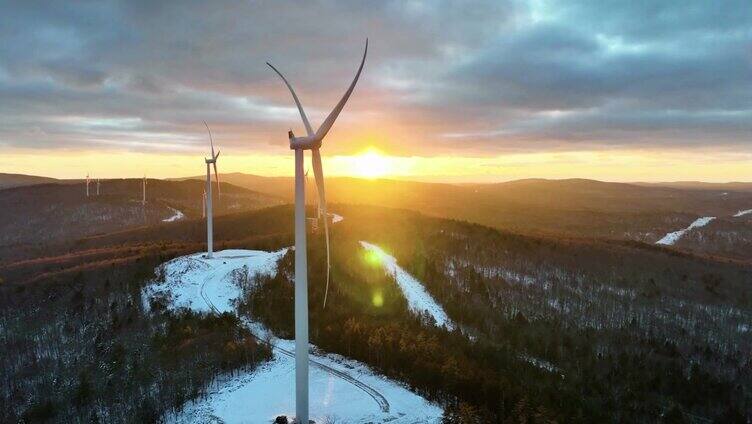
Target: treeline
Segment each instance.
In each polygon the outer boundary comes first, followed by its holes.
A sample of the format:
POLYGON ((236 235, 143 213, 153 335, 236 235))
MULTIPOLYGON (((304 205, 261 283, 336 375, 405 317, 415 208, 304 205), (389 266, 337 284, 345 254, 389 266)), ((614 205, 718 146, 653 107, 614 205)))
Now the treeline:
MULTIPOLYGON (((752 331, 751 268, 704 259, 638 243, 525 236, 458 222, 424 217, 416 213, 375 208, 339 206, 337 210, 346 219, 332 227, 333 272, 327 307, 322 309, 326 271, 322 234, 311 235, 309 253, 311 340, 323 349, 362 361, 445 407, 446 423, 631 422, 747 422, 752 420, 752 331), (358 240, 374 242, 395 256, 401 265, 419 279, 459 326, 454 333, 434 326, 430 318, 413 316, 395 282, 378 264, 366 259, 358 240)), ((0 271, 0 345, 0 422, 153 422, 206 393, 222 376, 253 367, 271 355, 266 347, 255 343, 232 315, 208 317, 166 311, 160 304, 142 305, 141 290, 157 265, 177 255, 202 249, 203 226, 188 222, 111 234, 60 246, 40 246, 36 255, 24 252, 24 262, 4 262, 0 271)), ((217 248, 277 249, 292 244, 292 209, 288 206, 221 217, 216 224, 217 248)), ((260 319, 280 337, 293 337, 293 256, 290 252, 280 262, 280 273, 250 286, 240 312, 260 319)))
POLYGON ((271 356, 269 349, 251 337, 234 316, 199 316, 189 312, 170 313, 154 305, 150 312, 142 305, 141 292, 144 282, 154 277, 153 269, 166 258, 157 255, 144 257, 125 265, 104 266, 74 274, 56 275, 52 278, 25 285, 9 284, 0 287, 0 398, 0 422, 64 422, 68 423, 117 422, 156 422, 188 401, 204 395, 215 377, 243 369, 248 369, 271 356))
MULTIPOLYGON (((197 220, 125 231, 83 239, 20 248, 0 247, 0 405, 0 422, 155 422, 177 410, 186 402, 201 396, 235 372, 252 368, 271 354, 266 345, 258 345, 234 316, 204 317, 187 312, 173 313, 155 304, 148 308, 142 304, 141 291, 145 283, 154 278, 155 267, 177 256, 204 249, 205 227, 197 220)), ((289 245, 291 235, 292 207, 285 206, 228 215, 216 219, 216 249, 241 248, 272 250, 289 245)))
MULTIPOLYGON (((416 317, 408 311, 406 301, 390 276, 363 259, 354 241, 337 241, 334 256, 335 267, 326 310, 320 307, 323 301, 325 276, 324 260, 322 245, 315 240, 309 253, 310 336, 312 341, 325 351, 338 353, 368 364, 387 376, 409 384, 411 389, 447 408, 446 420, 450 423, 524 422, 535 423, 553 422, 557 415, 548 410, 539 402, 537 393, 521 382, 528 378, 543 379, 554 385, 557 380, 528 365, 519 368, 520 362, 511 351, 495 349, 488 345, 470 342, 464 334, 434 327, 428 317, 416 317)), ((275 277, 259 277, 238 310, 260 320, 279 336, 293 337, 293 287, 290 280, 293 267, 293 254, 289 253, 280 262, 280 271, 275 277)))
POLYGON ((361 227, 367 219, 370 240, 386 246, 411 273, 421 280, 455 320, 465 325, 472 335, 496 345, 500 349, 511 349, 528 362, 561 377, 554 397, 568 400, 562 405, 545 404, 552 410, 567 411, 565 417, 593 417, 604 410, 611 421, 653 421, 662 417, 681 416, 690 421, 744 422, 752 419, 752 336, 748 323, 752 321, 752 267, 695 257, 637 243, 527 236, 498 231, 475 225, 378 210, 349 211, 350 227, 341 228, 343 239, 352 231, 362 237, 361 227))

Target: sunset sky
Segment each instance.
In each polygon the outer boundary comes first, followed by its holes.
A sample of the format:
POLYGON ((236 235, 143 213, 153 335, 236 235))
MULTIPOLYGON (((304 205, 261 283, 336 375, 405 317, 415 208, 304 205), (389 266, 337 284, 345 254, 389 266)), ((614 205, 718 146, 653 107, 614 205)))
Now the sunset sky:
POLYGON ((80 179, 87 171, 99 177, 153 176, 172 177, 202 174, 209 143, 202 121, 208 122, 222 151, 219 171, 274 175, 292 175, 292 154, 287 145, 287 129, 305 133, 288 91, 264 62, 271 61, 290 79, 316 128, 347 87, 357 67, 366 37, 370 39, 368 59, 356 90, 322 148, 327 174, 449 181, 496 181, 532 177, 555 178, 581 177, 615 181, 752 181, 752 6, 749 1, 497 1, 471 3, 436 1, 352 2, 194 2, 109 1, 76 3, 0 2, 0 171, 80 179))

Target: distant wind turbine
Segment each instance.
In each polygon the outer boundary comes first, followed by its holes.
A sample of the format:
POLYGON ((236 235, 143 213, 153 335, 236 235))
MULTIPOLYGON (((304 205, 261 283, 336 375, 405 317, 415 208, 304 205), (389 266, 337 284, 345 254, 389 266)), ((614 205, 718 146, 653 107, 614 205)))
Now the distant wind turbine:
POLYGON ((280 77, 288 88, 299 111, 307 133, 305 137, 295 137, 291 129, 288 133, 290 148, 295 151, 295 342, 296 364, 296 422, 309 423, 308 369, 309 365, 308 352, 308 310, 306 241, 304 154, 304 150, 312 150, 312 159, 314 174, 318 191, 318 203, 324 217, 327 257, 327 278, 324 302, 325 308, 330 276, 330 249, 323 173, 320 149, 324 138, 331 128, 352 93, 362 71, 367 54, 368 40, 366 40, 365 48, 361 63, 353 80, 346 92, 315 133, 312 128, 297 95, 288 81, 272 64, 266 62, 280 77))
POLYGON ((212 198, 211 175, 211 166, 213 165, 217 185, 218 199, 221 193, 218 173, 217 170, 217 159, 221 151, 214 152, 212 135, 208 125, 204 122, 208 132, 210 140, 211 152, 211 159, 205 159, 206 167, 205 209, 205 214, 207 222, 207 258, 213 258, 213 221, 212 198))
POLYGON ((142 182, 142 206, 144 206, 145 208, 146 202, 146 193, 147 179, 145 175, 144 176, 142 182))
POLYGON ((100 180, 101 179, 97 178, 96 185, 96 195, 99 196, 100 194, 100 180))
POLYGON ((86 178, 86 196, 88 199, 89 195, 89 191, 90 177, 88 172, 87 171, 86 178))

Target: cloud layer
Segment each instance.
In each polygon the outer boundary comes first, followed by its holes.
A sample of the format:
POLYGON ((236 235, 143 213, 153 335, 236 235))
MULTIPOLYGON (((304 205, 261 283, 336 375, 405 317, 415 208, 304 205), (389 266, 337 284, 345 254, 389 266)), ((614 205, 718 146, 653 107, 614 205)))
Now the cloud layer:
POLYGON ((264 64, 269 59, 293 82, 313 122, 320 122, 345 89, 355 69, 366 36, 370 37, 371 47, 363 77, 345 113, 332 132, 329 153, 349 153, 375 141, 390 153, 428 156, 438 154, 491 155, 506 151, 537 151, 620 148, 708 148, 752 151, 752 9, 747 0, 723 1, 652 2, 511 0, 467 3, 446 1, 340 2, 156 2, 112 1, 75 3, 2 2, 0 26, 0 148, 63 149, 121 149, 152 152, 198 152, 205 142, 202 120, 210 123, 224 147, 238 151, 285 152, 287 127, 303 130, 285 87, 264 64))

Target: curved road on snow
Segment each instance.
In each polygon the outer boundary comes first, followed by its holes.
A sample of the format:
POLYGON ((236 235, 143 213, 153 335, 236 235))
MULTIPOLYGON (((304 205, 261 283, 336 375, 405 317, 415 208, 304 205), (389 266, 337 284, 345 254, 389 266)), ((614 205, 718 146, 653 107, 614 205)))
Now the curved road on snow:
MULTIPOLYGON (((351 384, 364 392, 372 398, 378 405, 382 412, 389 413, 390 409, 390 405, 387 399, 379 392, 370 386, 356 379, 344 372, 331 367, 313 359, 308 360, 314 366, 322 370, 328 374, 341 379, 351 384)), ((221 313, 204 291, 205 284, 213 279, 216 273, 210 273, 201 284, 199 292, 202 298, 212 311, 218 314, 221 313)), ((294 358, 296 353, 280 347, 261 338, 250 332, 255 339, 270 346, 274 350, 286 356, 294 358)))

